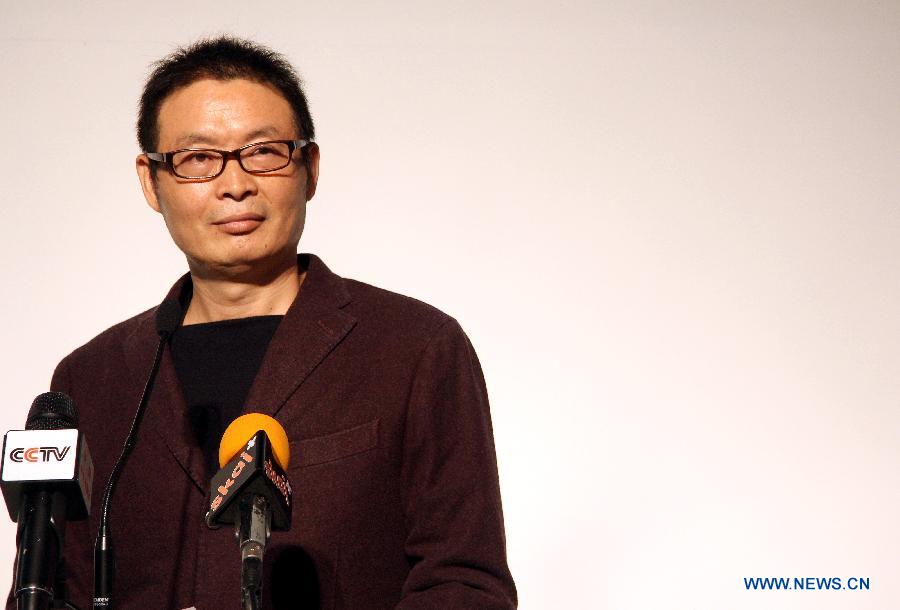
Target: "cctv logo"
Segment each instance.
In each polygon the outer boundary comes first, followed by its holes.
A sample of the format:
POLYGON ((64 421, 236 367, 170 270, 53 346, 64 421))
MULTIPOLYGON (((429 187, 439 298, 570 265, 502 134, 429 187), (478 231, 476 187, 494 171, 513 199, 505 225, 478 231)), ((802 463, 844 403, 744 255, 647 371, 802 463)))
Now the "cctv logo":
POLYGON ((67 446, 62 448, 54 447, 46 447, 18 448, 12 450, 9 456, 12 461, 17 463, 26 462, 34 463, 37 462, 48 462, 52 459, 58 462, 62 462, 70 450, 72 446, 67 446))

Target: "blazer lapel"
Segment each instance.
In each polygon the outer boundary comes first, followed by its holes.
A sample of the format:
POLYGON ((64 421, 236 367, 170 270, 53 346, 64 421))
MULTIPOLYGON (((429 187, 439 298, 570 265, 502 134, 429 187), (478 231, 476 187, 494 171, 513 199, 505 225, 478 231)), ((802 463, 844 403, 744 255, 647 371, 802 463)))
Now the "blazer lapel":
POLYGON ((209 481, 201 449, 199 447, 187 415, 187 407, 176 372, 170 348, 166 345, 146 415, 145 417, 162 439, 165 445, 200 491, 205 493, 209 486, 209 481))
POLYGON ((297 297, 280 324, 269 346, 246 402, 249 409, 274 416, 312 372, 355 326, 357 319, 342 309, 351 299, 343 280, 329 270, 317 256, 303 254, 298 257, 299 267, 307 269, 307 274, 297 297))
MULTIPOLYGON (((140 437, 146 434, 156 434, 199 490, 204 493, 209 484, 202 453, 197 444, 187 416, 187 409, 168 344, 164 350, 159 368, 144 418, 144 429, 138 435, 138 445, 141 441, 140 437)), ((141 384, 135 399, 135 408, 152 363, 159 339, 155 327, 155 311, 154 309, 148 323, 142 326, 140 331, 134 339, 140 347, 132 351, 137 354, 130 367, 141 384)), ((190 293, 183 290, 189 282, 189 273, 179 279, 169 292, 166 298, 181 298, 190 293)))

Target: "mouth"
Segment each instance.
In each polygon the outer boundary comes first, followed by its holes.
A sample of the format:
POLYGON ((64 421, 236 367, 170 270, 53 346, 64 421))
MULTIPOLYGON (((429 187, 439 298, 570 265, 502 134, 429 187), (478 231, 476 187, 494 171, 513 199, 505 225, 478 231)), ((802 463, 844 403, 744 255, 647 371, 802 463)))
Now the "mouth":
POLYGON ((265 220, 265 217, 259 214, 251 213, 244 213, 226 217, 217 221, 212 224, 224 232, 233 235, 240 235, 252 232, 265 220))

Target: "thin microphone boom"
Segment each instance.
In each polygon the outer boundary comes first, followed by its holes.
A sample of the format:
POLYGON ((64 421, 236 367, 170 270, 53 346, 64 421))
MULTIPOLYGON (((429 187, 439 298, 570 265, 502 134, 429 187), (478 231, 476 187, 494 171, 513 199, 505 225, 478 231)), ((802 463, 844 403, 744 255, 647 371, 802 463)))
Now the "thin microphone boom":
POLYGON ((115 556, 109 523, 110 505, 114 490, 123 469, 136 443, 138 430, 142 421, 158 371, 165 346, 180 323, 183 315, 180 305, 177 301, 166 299, 157 310, 155 320, 159 340, 151 369, 144 387, 137 410, 120 456, 114 465, 107 483, 102 501, 100 523, 94 551, 94 587, 93 608, 108 610, 113 608, 112 594, 114 582, 115 566, 115 556))

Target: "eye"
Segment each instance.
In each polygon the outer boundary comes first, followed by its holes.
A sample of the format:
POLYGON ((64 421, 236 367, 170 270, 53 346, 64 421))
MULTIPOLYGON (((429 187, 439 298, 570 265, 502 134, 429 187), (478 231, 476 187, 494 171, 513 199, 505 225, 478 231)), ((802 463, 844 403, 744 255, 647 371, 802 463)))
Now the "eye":
POLYGON ((253 147, 250 152, 250 156, 258 156, 273 155, 278 153, 274 146, 268 145, 258 145, 260 146, 253 147))
POLYGON ((219 164, 221 163, 221 155, 215 151, 211 150, 188 150, 176 153, 173 157, 172 163, 176 173, 184 177, 197 177, 209 175, 215 173, 219 164))
POLYGON ((192 152, 186 153, 184 158, 183 158, 182 162, 187 163, 196 163, 201 164, 206 163, 212 160, 212 156, 208 153, 204 151, 194 151, 192 152))
POLYGON ((290 149, 288 144, 281 142, 267 142, 265 143, 261 143, 249 149, 248 156, 258 157, 281 158, 287 157, 289 155, 290 149))

